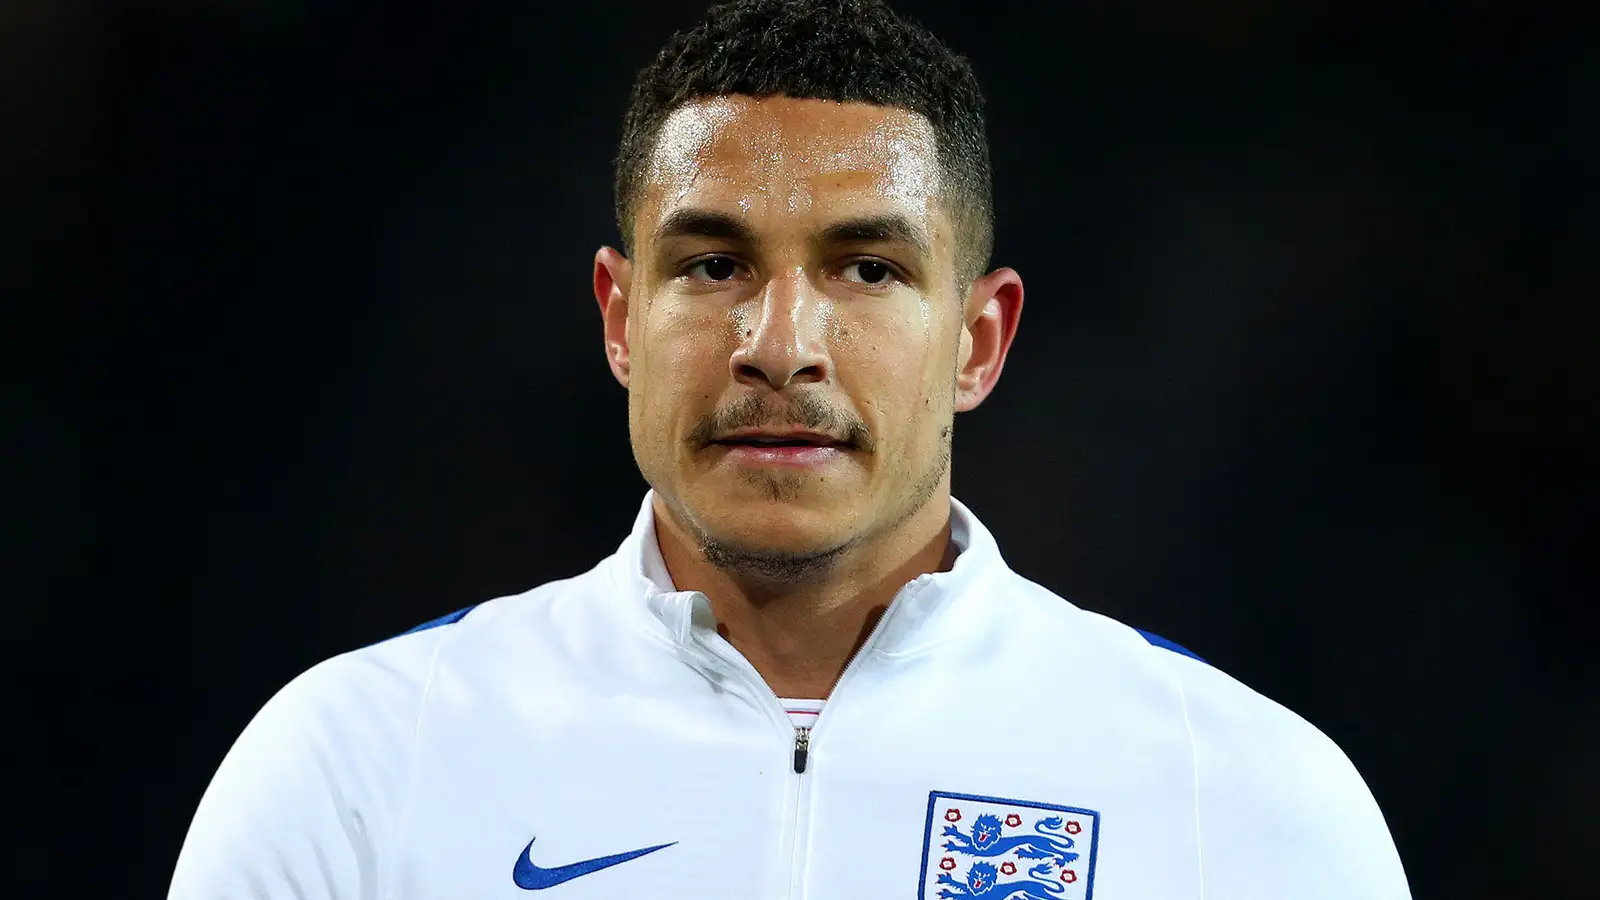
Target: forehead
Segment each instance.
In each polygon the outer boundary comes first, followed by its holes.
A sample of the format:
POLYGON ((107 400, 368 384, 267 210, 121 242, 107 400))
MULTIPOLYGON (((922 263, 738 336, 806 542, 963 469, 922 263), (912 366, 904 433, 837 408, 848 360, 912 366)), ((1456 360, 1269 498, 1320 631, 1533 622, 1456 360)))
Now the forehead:
POLYGON ((696 102, 675 110, 664 123, 651 158, 641 206, 642 219, 656 220, 682 205, 733 206, 748 216, 782 211, 793 213, 840 204, 891 206, 908 213, 932 216, 940 185, 935 133, 927 119, 910 111, 867 104, 796 98, 727 96, 696 102))

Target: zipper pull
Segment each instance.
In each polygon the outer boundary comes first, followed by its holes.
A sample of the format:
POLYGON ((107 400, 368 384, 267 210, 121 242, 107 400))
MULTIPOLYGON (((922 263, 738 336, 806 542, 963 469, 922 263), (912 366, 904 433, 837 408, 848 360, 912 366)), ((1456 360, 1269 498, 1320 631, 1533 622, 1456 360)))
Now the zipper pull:
POLYGON ((806 768, 809 748, 810 727, 796 727, 794 750, 794 773, 803 774, 806 768))

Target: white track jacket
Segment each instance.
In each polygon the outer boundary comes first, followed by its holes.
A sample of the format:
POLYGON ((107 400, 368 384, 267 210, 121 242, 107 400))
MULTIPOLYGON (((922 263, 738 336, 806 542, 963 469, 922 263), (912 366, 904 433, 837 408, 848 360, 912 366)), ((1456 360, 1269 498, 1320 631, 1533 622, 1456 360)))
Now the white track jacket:
POLYGON ((1289 900, 1293 898, 1396 900, 1410 894, 1381 811, 1353 766, 1330 739, 1302 719, 1172 644, 1077 607, 1008 569, 987 529, 961 504, 952 500, 952 536, 960 552, 952 569, 907 583, 843 675, 812 729, 797 728, 757 673, 717 632, 705 595, 674 590, 656 545, 650 496, 620 550, 585 574, 480 605, 387 641, 321 662, 282 688, 248 725, 215 774, 189 829, 168 897, 172 900, 515 900, 927 900, 1289 900))

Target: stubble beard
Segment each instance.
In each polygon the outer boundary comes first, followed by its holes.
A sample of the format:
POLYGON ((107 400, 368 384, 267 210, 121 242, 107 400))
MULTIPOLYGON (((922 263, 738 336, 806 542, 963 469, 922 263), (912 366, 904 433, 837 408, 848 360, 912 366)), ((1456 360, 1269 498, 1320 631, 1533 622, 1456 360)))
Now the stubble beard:
MULTIPOLYGON (((924 507, 937 491, 951 465, 953 423, 947 423, 940 431, 938 452, 933 462, 911 488, 893 520, 877 527, 867 534, 859 534, 836 546, 814 551, 786 551, 754 546, 713 536, 695 528, 700 549, 706 562, 737 579, 779 587, 795 585, 819 578, 834 569, 860 544, 873 537, 896 530, 924 507)), ((790 502, 798 496, 807 476, 756 472, 749 476, 750 482, 764 489, 773 502, 790 502)))

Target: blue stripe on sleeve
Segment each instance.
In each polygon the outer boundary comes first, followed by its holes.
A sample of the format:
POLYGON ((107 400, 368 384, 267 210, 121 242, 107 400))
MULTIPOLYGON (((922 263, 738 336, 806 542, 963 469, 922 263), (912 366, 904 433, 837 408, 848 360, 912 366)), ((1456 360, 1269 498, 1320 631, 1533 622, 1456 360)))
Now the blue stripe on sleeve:
POLYGON ((465 617, 477 605, 474 604, 416 626, 401 634, 411 634, 442 626, 456 623, 465 617))
POLYGON ((1136 629, 1151 645, 1165 649, 1210 665, 1206 660, 1184 647, 1161 636, 1140 629, 1136 629))

